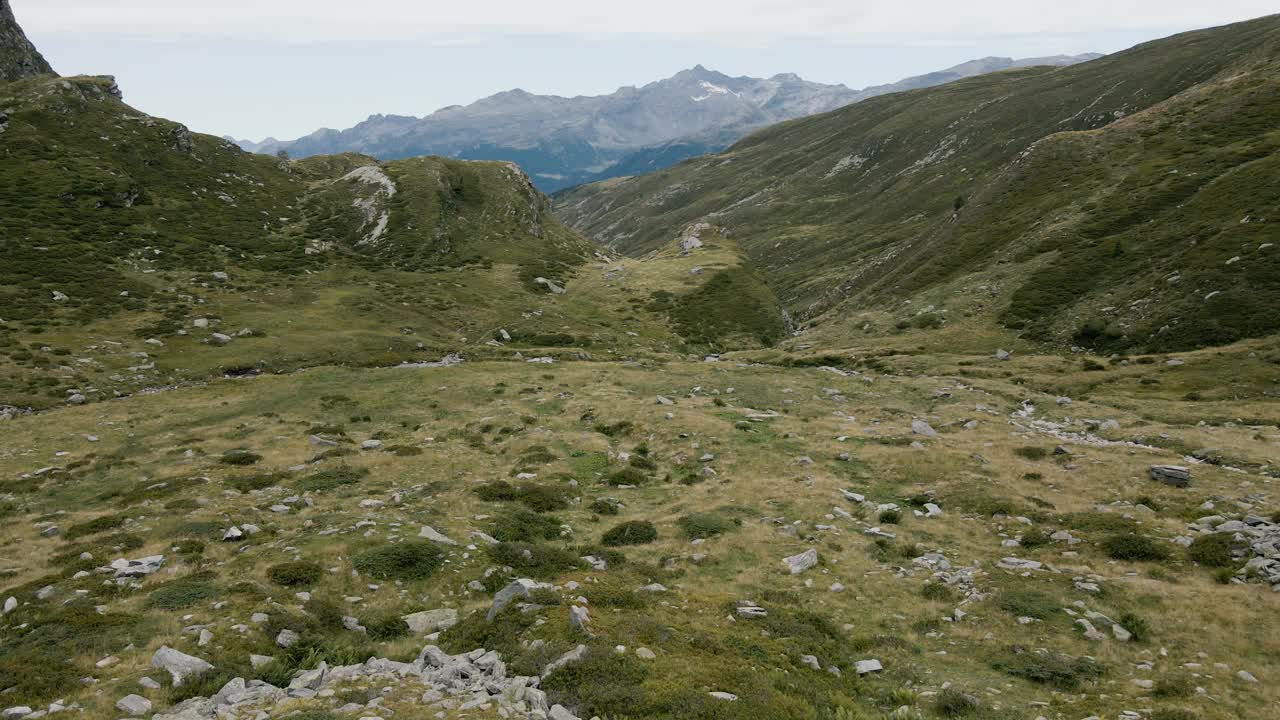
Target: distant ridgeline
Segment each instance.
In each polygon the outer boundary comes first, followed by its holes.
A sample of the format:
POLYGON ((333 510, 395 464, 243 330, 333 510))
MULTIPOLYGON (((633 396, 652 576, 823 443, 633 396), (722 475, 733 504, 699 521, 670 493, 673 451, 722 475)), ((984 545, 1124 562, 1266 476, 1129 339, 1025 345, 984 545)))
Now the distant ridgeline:
POLYGON ((910 326, 925 307, 940 324, 958 307, 1033 340, 1105 350, 1194 348, 1280 332, 1280 133, 1280 15, 1181 35, 1072 67, 1011 70, 933 88, 874 98, 824 115, 783 123, 750 135, 719 155, 696 159, 651 175, 590 185, 557 195, 557 210, 570 224, 604 245, 635 256, 653 251, 692 223, 711 222, 733 237, 801 325, 874 325, 886 313, 910 326))
POLYGON ((542 190, 551 192, 579 184, 662 169, 688 158, 722 150, 755 128, 830 110, 887 93, 942 84, 982 73, 1032 65, 1068 65, 1099 57, 1083 55, 1019 59, 990 57, 972 61, 941 71, 861 90, 806 81, 791 73, 765 78, 733 77, 698 66, 641 87, 624 87, 609 95, 571 98, 537 95, 520 90, 503 92, 468 105, 448 107, 422 118, 377 114, 347 130, 324 129, 293 141, 237 141, 243 148, 271 155, 283 149, 295 157, 356 151, 386 160, 430 154, 477 160, 506 160, 518 163, 542 190))

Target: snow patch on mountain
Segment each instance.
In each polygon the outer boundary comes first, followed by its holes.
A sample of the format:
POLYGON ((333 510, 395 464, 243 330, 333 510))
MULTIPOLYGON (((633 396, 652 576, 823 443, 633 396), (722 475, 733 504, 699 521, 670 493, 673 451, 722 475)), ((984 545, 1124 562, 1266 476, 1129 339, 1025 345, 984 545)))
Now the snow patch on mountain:
POLYGON ((692 102, 702 102, 715 96, 720 95, 732 95, 736 97, 741 97, 741 94, 733 91, 728 88, 714 84, 704 80, 699 83, 700 86, 707 94, 699 96, 691 96, 692 102))

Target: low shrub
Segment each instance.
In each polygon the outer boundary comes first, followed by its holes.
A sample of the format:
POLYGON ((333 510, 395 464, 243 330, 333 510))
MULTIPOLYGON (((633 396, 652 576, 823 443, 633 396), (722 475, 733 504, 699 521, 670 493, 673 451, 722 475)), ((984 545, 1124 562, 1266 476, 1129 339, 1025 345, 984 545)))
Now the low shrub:
POLYGON ((587 507, 590 511, 598 515, 615 516, 619 514, 621 503, 615 499, 609 498, 597 498, 587 507))
POLYGON ((160 586, 150 593, 147 602, 147 606, 152 608, 172 610, 189 608, 201 602, 215 598, 220 594, 216 586, 207 581, 195 579, 179 579, 160 586))
POLYGON ((948 603, 956 600, 956 593, 948 586, 942 583, 936 582, 926 582, 921 589, 921 596, 927 600, 948 603))
POLYGON ((1241 546, 1230 533, 1211 533, 1197 536, 1188 549, 1188 555, 1191 560, 1203 566, 1213 568, 1227 568, 1233 566, 1237 563, 1232 553, 1241 546))
POLYGON ((119 528, 124 524, 127 518, 123 515, 101 516, 85 522, 72 525, 64 532, 64 539, 71 540, 119 528))
POLYGON ((629 521, 620 524, 609 530, 602 536, 602 543, 607 546, 615 547, 620 546, 647 544, 653 542, 657 539, 657 530, 653 523, 646 521, 629 521))
POLYGON ((994 668, 1009 675, 1064 691, 1075 691, 1085 683, 1101 677, 1104 673, 1103 668, 1093 659, 1085 657, 1074 657, 1050 651, 1015 651, 993 663, 994 668))
POLYGON ((1151 627, 1149 622, 1144 618, 1130 611, 1126 611, 1118 617, 1117 622, 1126 630, 1130 632, 1132 636, 1131 641, 1139 643, 1148 641, 1151 637, 1151 627))
POLYGON ((887 509, 882 511, 878 515, 878 522, 882 524, 899 524, 901 521, 903 516, 901 511, 896 509, 887 509))
POLYGON ((285 587, 307 586, 315 583, 323 576, 324 571, 317 563, 305 561, 298 561, 278 564, 270 567, 267 572, 268 577, 272 582, 285 587))
POLYGON ((1030 617, 1042 620, 1048 619, 1061 611, 1062 603, 1056 598, 1046 593, 1034 590, 1014 589, 1000 592, 996 600, 997 606, 1013 615, 1030 617))
POLYGON ((1153 696, 1159 698, 1178 698, 1189 697, 1195 693, 1195 681, 1188 675, 1180 674, 1176 675, 1168 675, 1160 678, 1155 682, 1152 692, 1153 696))
POLYGON ((282 473, 269 473, 265 474, 244 475, 227 478, 224 482, 231 487, 243 493, 259 490, 278 485, 288 476, 282 473))
POLYGON ((360 468, 343 465, 320 471, 307 476, 299 482, 300 489, 308 491, 323 491, 333 489, 341 486, 354 484, 369 475, 369 470, 365 468, 360 468))
POLYGON ((398 544, 387 544, 365 550, 355 555, 353 562, 355 569, 361 573, 377 579, 404 580, 417 580, 431 577, 443 564, 444 552, 429 542, 412 541, 398 544))
POLYGON ((649 675, 643 661, 630 654, 620 654, 602 645, 592 645, 583 661, 564 666, 543 679, 541 686, 554 701, 577 709, 580 715, 587 717, 595 715, 603 717, 631 717, 645 699, 642 685, 649 675))
POLYGON ((721 535, 738 527, 742 523, 734 519, 726 517, 718 513, 693 513, 680 517, 677 521, 677 525, 687 539, 705 539, 721 535))
POLYGON ((410 629, 399 613, 386 612, 361 618, 360 623, 366 630, 366 634, 371 640, 380 641, 390 641, 409 635, 410 629))
POLYGON ((1028 460, 1035 461, 1043 460, 1049 456, 1049 451, 1044 448, 1035 446, 1027 446, 1017 448, 1013 451, 1015 455, 1028 460))
POLYGON ((262 456, 245 449, 234 449, 226 452, 218 459, 221 464, 236 466, 246 466, 255 464, 261 460, 262 456))
POLYGON ((634 429, 634 423, 627 421, 621 421, 614 423, 598 423, 594 425, 594 430, 599 433, 611 437, 615 437, 629 435, 634 429))
POLYGON ((946 688, 937 695, 934 701, 934 709, 941 717, 954 718, 964 717, 972 714, 980 708, 980 702, 976 697, 965 693, 953 688, 946 688))
POLYGON ((490 532, 493 537, 501 541, 512 542, 530 542, 558 538, 561 532, 562 520, 557 516, 541 514, 523 508, 519 508, 502 513, 493 519, 490 532))
POLYGON ((1170 553, 1166 547, 1143 535, 1131 534, 1115 534, 1103 541, 1102 546, 1109 557, 1116 560, 1127 561, 1162 561, 1168 558, 1170 553))
POLYGON ((519 542, 503 542, 488 548, 489 557, 497 564, 511 567, 518 575, 542 579, 549 579, 561 574, 581 567, 583 563, 578 555, 565 549, 544 544, 535 544, 519 542))

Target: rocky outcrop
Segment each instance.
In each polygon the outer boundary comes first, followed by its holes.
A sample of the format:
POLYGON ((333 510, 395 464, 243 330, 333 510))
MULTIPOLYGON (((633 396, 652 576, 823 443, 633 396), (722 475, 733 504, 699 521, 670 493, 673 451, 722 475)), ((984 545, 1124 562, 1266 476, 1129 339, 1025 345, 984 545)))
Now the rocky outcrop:
POLYGON ((29 40, 16 20, 9 0, 0 0, 0 82, 10 82, 42 74, 54 74, 51 66, 29 40))
MULTIPOLYGON (((577 716, 562 706, 549 704, 546 693, 539 689, 541 677, 509 676, 499 653, 482 649, 459 655, 450 655, 433 645, 426 645, 413 662, 401 662, 375 657, 356 665, 330 667, 323 662, 313 670, 297 672, 286 687, 278 687, 259 680, 232 679, 214 696, 193 698, 154 716, 155 720, 203 720, 220 717, 277 717, 279 712, 301 708, 300 702, 332 695, 346 683, 375 683, 408 692, 404 695, 423 708, 423 718, 444 711, 498 708, 503 717, 577 720, 577 716)), ((579 660, 586 652, 586 646, 580 646, 547 667, 544 677, 556 668, 579 660)), ((365 707, 353 703, 338 710, 353 716, 365 707)), ((370 710, 382 702, 380 698, 366 706, 370 710)))

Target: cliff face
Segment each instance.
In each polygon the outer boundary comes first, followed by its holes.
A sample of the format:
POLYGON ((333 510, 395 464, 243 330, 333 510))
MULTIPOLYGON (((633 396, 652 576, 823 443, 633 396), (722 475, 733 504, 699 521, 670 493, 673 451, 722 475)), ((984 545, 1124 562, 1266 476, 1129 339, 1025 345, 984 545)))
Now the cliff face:
POLYGON ((11 7, 10 0, 0 0, 0 82, 9 82, 41 74, 48 74, 54 72, 51 66, 28 39, 16 19, 11 7))

